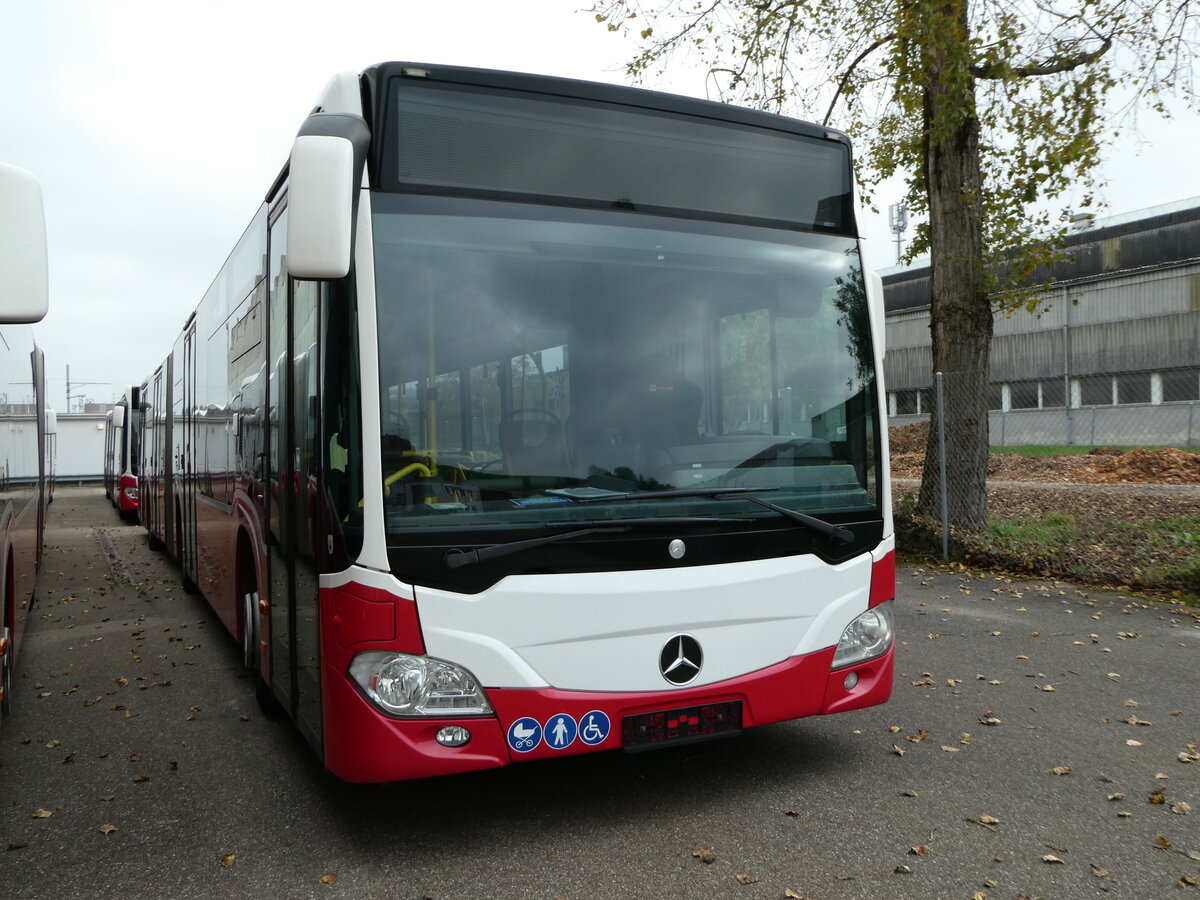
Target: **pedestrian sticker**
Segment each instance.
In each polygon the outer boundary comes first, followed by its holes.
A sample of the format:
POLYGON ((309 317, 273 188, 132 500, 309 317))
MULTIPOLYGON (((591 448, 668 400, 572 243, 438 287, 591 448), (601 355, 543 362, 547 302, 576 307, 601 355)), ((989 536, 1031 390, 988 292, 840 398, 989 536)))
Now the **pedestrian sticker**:
POLYGON ((541 740, 542 732, 541 726, 536 720, 529 717, 522 717, 514 722, 507 731, 507 739, 510 746, 515 751, 524 753, 533 750, 541 740))
POLYGON ((611 726, 610 720, 604 712, 596 710, 588 713, 581 718, 579 724, 579 737, 585 744, 593 746, 602 742, 608 737, 611 726))
POLYGON ((571 716, 566 714, 556 714, 547 719, 544 727, 545 741, 550 748, 558 750, 564 749, 574 742, 578 732, 577 724, 571 716))

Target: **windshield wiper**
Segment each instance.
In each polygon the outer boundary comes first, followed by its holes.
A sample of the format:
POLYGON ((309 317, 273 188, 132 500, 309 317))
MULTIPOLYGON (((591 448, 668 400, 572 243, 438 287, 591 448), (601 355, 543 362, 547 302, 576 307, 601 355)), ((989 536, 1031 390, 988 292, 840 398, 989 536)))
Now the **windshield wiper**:
POLYGON ((729 517, 677 516, 616 519, 602 523, 592 523, 590 527, 529 539, 495 544, 474 550, 449 549, 443 556, 443 561, 447 568, 454 569, 482 563, 546 545, 592 534, 629 532, 633 527, 650 525, 701 526, 738 524, 748 524, 753 521, 747 518, 729 517))
POLYGON ((754 495, 765 491, 775 491, 779 488, 715 487, 711 488, 689 488, 658 491, 614 493, 604 496, 572 497, 577 502, 585 503, 634 501, 639 500, 696 497, 711 497, 717 499, 734 499, 747 500, 810 528, 835 543, 845 545, 853 542, 855 535, 850 529, 830 523, 818 518, 775 504, 754 495))
POLYGON ((753 495, 743 495, 736 498, 749 501, 773 511, 798 523, 806 526, 837 544, 844 545, 854 542, 855 537, 854 532, 848 528, 830 523, 818 518, 775 504, 753 495))

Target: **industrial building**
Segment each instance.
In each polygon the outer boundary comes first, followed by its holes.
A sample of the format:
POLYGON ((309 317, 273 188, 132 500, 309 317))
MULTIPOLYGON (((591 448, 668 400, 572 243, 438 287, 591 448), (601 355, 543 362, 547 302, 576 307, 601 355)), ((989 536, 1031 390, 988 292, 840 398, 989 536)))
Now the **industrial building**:
MULTIPOLYGON (((996 314, 991 360, 990 409, 991 442, 995 446, 1034 445, 1200 447, 1200 197, 1089 223, 1066 239, 1067 258, 1042 272, 1047 288, 1038 313, 996 314)), ((930 272, 928 265, 883 270, 888 339, 885 372, 891 426, 902 425, 928 417, 933 382, 929 328, 930 272)))

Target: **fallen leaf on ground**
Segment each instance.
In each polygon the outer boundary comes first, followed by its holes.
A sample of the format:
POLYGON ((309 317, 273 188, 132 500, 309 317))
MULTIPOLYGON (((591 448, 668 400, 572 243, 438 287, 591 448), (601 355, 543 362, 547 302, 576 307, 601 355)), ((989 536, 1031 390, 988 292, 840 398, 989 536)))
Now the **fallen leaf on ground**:
POLYGON ((735 877, 738 882, 743 885, 747 885, 756 883, 760 881, 759 877, 749 874, 737 874, 735 877))
POLYGON ((99 830, 106 836, 118 830, 117 826, 109 824, 104 824, 99 827, 99 830))
POLYGON ((698 859, 705 864, 710 864, 715 861, 716 857, 711 849, 700 849, 692 851, 692 856, 698 859))
POLYGON ((1048 854, 1041 857, 1042 861, 1049 864, 1065 864, 1063 860, 1052 854, 1048 854))
POLYGON ((319 877, 319 883, 332 885, 337 883, 338 877, 336 874, 327 874, 319 877))
POLYGON ((1091 866, 1091 874, 1096 877, 1107 877, 1110 873, 1105 869, 1093 863, 1091 866))
POLYGON ((53 812, 49 810, 39 808, 32 813, 31 817, 36 818, 47 818, 52 816, 53 812))
POLYGON ((223 855, 220 859, 221 866, 228 868, 233 866, 236 860, 236 854, 231 853, 223 855))
POLYGON ((1070 766, 1057 766, 1047 770, 1050 773, 1059 776, 1064 776, 1072 773, 1072 770, 1070 766))

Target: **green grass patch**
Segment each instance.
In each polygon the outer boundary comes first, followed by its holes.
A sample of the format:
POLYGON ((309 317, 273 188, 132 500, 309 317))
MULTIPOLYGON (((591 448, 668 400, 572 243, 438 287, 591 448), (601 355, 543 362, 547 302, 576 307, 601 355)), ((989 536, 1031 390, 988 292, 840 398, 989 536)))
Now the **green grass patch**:
MULTIPOLYGON (((1017 573, 1167 596, 1200 607, 1200 518, 1170 518, 1152 522, 1083 521, 1061 513, 1052 513, 1038 519, 997 519, 980 532, 952 532, 950 546, 952 559, 972 565, 1017 573)), ((902 508, 896 520, 898 548, 902 555, 941 558, 941 532, 939 523, 914 516, 902 508)))

